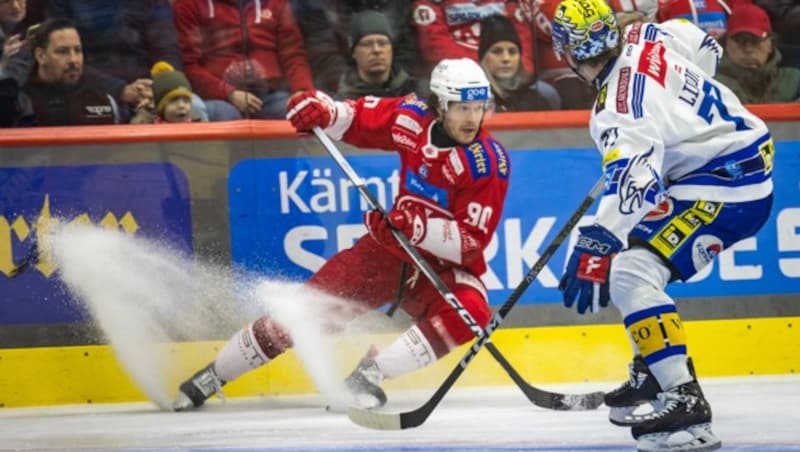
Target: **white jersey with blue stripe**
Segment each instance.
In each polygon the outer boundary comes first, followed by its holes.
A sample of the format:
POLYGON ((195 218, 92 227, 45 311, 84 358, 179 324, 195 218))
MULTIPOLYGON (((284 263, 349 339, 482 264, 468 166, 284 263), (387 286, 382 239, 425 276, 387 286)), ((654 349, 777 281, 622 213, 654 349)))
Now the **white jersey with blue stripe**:
POLYGON ((601 199, 596 221, 624 241, 631 230, 664 195, 686 200, 704 200, 724 202, 745 202, 764 198, 771 193, 772 143, 765 123, 747 110, 729 89, 712 78, 723 50, 711 37, 687 21, 674 20, 661 24, 635 24, 627 27, 623 36, 624 43, 620 56, 606 67, 598 78, 599 92, 590 123, 590 133, 602 155, 607 182, 606 192, 601 199))

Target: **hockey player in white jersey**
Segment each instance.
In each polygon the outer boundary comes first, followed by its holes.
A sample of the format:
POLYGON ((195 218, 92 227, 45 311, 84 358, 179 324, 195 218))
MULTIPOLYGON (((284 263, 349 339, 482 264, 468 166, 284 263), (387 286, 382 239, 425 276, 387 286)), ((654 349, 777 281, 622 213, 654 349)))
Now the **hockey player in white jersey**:
POLYGON ((559 287, 567 307, 575 305, 580 313, 606 306, 610 299, 620 311, 634 352, 630 381, 606 395, 605 403, 611 407, 610 419, 614 424, 630 426, 640 451, 693 451, 718 449, 722 443, 711 430, 712 414, 688 359, 686 335, 674 302, 663 289, 672 281, 688 279, 710 263, 719 252, 756 233, 768 218, 772 203, 773 144, 765 124, 744 108, 733 93, 713 79, 722 50, 715 40, 687 21, 676 20, 660 24, 633 24, 620 31, 608 6, 601 0, 563 0, 556 9, 553 24, 554 49, 579 76, 599 90, 590 121, 590 133, 602 155, 606 185, 593 226, 582 227, 559 287), (647 415, 634 414, 635 406, 649 402, 655 410, 647 415))

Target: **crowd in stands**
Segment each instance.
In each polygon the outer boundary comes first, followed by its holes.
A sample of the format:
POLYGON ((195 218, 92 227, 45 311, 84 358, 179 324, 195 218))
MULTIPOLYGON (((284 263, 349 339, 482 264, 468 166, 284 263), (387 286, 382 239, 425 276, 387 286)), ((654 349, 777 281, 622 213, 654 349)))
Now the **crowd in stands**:
MULTIPOLYGON (((480 63, 490 80, 498 112, 590 108, 595 98, 594 89, 581 81, 552 51, 551 20, 559 0, 121 0, 0 0, 0 126, 144 123, 284 118, 287 99, 296 92, 317 88, 337 97, 425 95, 429 71, 441 58, 468 57, 480 63)), ((746 103, 796 102, 800 95, 800 2, 745 0, 609 0, 621 24, 682 18, 692 21, 720 41, 725 51, 717 76, 746 103)))

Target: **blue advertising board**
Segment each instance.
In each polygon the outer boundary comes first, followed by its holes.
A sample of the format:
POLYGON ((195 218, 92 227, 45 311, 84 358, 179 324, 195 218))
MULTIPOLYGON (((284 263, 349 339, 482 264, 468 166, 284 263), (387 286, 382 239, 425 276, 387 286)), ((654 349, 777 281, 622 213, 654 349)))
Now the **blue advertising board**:
POLYGON ((37 234, 37 223, 44 221, 71 222, 88 222, 128 234, 136 234, 161 240, 188 254, 192 249, 189 189, 187 178, 181 169, 169 163, 144 163, 139 164, 56 167, 0 168, 0 325, 32 324, 79 321, 86 318, 79 305, 66 292, 59 282, 56 268, 45 263, 30 267, 14 278, 8 277, 11 270, 28 252, 37 234))
MULTIPOLYGON (((232 255, 235 264, 267 275, 295 280, 305 280, 337 251, 348 247, 365 232, 361 218, 366 206, 334 161, 327 157, 279 158, 242 161, 233 169, 229 179, 229 193, 232 255)), ((502 220, 486 253, 489 269, 483 278, 489 289, 491 304, 502 304, 525 275, 576 208, 600 175, 600 156, 595 149, 563 149, 543 151, 511 151, 512 177, 502 220)), ((797 293, 800 289, 800 142, 777 142, 775 161, 775 201, 771 218, 756 237, 744 241, 723 253, 708 267, 690 282, 671 285, 668 291, 676 297, 705 297, 797 293)), ((350 156, 348 160, 359 174, 367 178, 368 185, 385 206, 389 205, 398 184, 398 159, 393 153, 384 155, 350 156)), ((562 246, 521 299, 520 303, 557 303, 562 298, 556 288, 575 237, 573 233, 570 243, 562 246)), ((582 221, 590 223, 596 204, 582 221)))

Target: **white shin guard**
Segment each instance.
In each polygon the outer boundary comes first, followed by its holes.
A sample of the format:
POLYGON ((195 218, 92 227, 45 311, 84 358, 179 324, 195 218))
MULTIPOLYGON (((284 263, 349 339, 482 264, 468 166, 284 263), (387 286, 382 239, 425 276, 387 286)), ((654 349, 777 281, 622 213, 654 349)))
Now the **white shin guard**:
MULTIPOLYGON (((664 289, 670 280, 671 272, 663 262, 660 257, 643 248, 632 248, 617 255, 613 261, 610 279, 610 296, 612 301, 620 310, 624 318, 634 313, 664 305, 674 305, 674 301, 666 293, 664 289)), ((663 389, 668 389, 693 380, 686 364, 686 355, 673 355, 659 361, 649 367, 663 389)), ((626 329, 634 353, 639 355, 640 351, 626 329)))
POLYGON ((379 352, 375 359, 375 361, 383 374, 384 378, 394 378, 414 371, 427 366, 437 360, 435 353, 429 342, 416 325, 407 330, 387 348, 379 352))
POLYGON ((252 324, 249 324, 234 335, 225 345, 216 357, 214 368, 220 379, 226 382, 232 381, 248 371, 259 367, 265 364, 270 360, 261 350, 253 334, 252 324))

